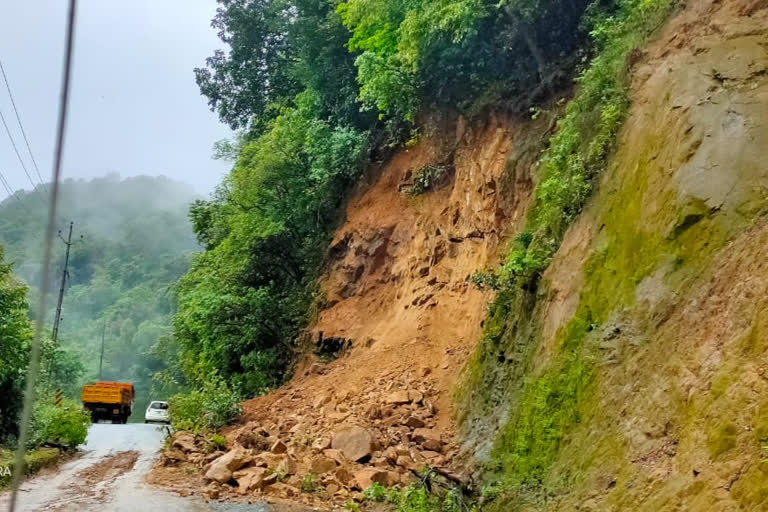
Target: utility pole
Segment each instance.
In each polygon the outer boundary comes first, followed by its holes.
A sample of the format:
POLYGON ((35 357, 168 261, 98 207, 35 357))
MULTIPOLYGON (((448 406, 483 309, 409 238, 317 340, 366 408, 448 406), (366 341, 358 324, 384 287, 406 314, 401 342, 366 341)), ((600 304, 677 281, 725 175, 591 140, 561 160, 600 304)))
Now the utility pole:
POLYGON ((107 323, 106 318, 104 321, 101 340, 100 362, 99 363, 99 381, 102 381, 102 372, 104 352, 105 340, 105 335, 107 323))
POLYGON ((71 246, 73 242, 72 243, 73 222, 70 222, 68 238, 65 240, 62 236, 59 230, 59 236, 66 245, 66 252, 64 269, 62 275, 61 284, 59 292, 55 317, 52 335, 52 339, 55 345, 57 340, 61 315, 62 306, 68 272, 68 264, 71 246))

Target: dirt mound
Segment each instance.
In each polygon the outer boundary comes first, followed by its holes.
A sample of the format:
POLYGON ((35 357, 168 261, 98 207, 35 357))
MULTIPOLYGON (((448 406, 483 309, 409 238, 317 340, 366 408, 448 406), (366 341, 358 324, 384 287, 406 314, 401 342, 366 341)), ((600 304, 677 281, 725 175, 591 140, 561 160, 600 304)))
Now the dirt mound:
POLYGON ((138 459, 139 453, 135 451, 123 451, 107 458, 85 469, 76 475, 78 481, 78 485, 87 485, 91 486, 104 481, 110 481, 132 470, 138 459))

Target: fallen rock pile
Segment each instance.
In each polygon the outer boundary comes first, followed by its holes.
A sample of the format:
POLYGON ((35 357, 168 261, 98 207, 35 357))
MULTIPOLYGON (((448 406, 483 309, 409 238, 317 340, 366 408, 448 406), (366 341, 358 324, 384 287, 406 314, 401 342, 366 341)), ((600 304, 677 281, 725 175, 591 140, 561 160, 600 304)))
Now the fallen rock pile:
POLYGON ((207 483, 201 494, 210 500, 232 496, 269 496, 312 503, 319 501, 346 501, 360 498, 363 491, 375 482, 386 487, 411 484, 416 477, 416 473, 426 465, 450 472, 447 463, 457 454, 457 449, 435 425, 434 390, 421 380, 421 385, 394 380, 387 383, 383 379, 358 393, 321 393, 311 397, 306 390, 292 390, 274 404, 267 420, 259 422, 253 421, 227 433, 227 450, 216 450, 205 437, 187 432, 176 432, 160 463, 166 466, 194 465, 202 472, 207 483))

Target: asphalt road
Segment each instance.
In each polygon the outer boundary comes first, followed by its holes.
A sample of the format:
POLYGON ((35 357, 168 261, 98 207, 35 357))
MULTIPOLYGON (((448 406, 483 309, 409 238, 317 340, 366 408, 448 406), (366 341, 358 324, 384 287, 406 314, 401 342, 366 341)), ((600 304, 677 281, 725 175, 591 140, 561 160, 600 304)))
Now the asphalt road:
MULTIPOLYGON (((56 470, 26 481, 20 489, 16 511, 95 512, 137 512, 279 512, 268 504, 250 505, 239 505, 215 503, 206 503, 198 497, 183 498, 148 485, 144 480, 162 446, 164 438, 163 427, 141 424, 114 425, 108 424, 96 424, 91 427, 82 456, 63 465, 56 470)), ((0 496, 0 512, 5 512, 8 508, 9 497, 7 493, 0 496)))

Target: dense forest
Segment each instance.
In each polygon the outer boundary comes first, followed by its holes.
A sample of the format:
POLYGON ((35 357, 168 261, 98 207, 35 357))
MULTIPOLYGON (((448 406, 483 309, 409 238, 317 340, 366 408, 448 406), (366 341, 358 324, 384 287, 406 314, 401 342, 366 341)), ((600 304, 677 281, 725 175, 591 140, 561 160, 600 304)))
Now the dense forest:
MULTIPOLYGON (((70 220, 74 223, 73 239, 55 364, 70 377, 60 384, 70 396, 77 399, 81 384, 98 378, 101 342, 104 336, 103 379, 131 381, 137 387, 136 417, 140 420, 146 403, 150 398, 154 374, 165 368, 157 347, 159 340, 169 335, 175 300, 174 284, 187 269, 191 253, 199 250, 187 216, 188 206, 197 196, 186 185, 163 178, 140 177, 124 179, 114 176, 89 180, 68 180, 62 183, 59 222, 62 236, 66 238, 70 220)), ((40 284, 40 259, 45 210, 41 206, 41 190, 16 195, 0 204, 0 243, 4 248, 6 261, 16 276, 28 284, 32 318, 36 317, 36 299, 40 284)), ((52 325, 55 304, 64 267, 65 247, 63 240, 57 239, 49 301, 52 310, 46 312, 46 326, 52 325)))

